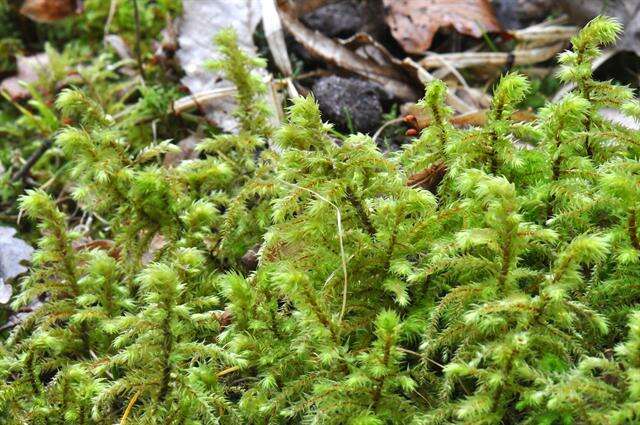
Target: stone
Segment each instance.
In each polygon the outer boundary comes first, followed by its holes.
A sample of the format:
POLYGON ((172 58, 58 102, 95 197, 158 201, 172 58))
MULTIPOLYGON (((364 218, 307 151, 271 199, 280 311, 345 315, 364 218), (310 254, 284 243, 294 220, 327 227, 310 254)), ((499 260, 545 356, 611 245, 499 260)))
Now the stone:
POLYGON ((355 78, 346 78, 337 76, 321 77, 315 83, 312 90, 318 102, 324 119, 334 123, 339 130, 346 131, 352 130, 358 132, 373 133, 381 124, 385 94, 380 86, 372 82, 355 78))
POLYGON ((312 29, 317 30, 330 37, 337 37, 346 38, 358 32, 364 24, 363 5, 355 1, 352 0, 333 3, 323 6, 302 16, 302 22, 312 29))

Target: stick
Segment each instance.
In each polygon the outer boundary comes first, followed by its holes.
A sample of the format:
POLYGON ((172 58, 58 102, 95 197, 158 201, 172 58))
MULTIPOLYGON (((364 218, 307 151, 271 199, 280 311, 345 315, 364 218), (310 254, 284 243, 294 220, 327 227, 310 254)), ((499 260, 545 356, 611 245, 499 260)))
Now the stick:
POLYGON ((109 11, 106 23, 105 22, 104 33, 105 38, 109 33, 111 24, 114 18, 117 8, 117 4, 118 0, 111 0, 110 5, 109 11))
POLYGON ((144 82, 145 78, 146 80, 144 70, 142 65, 141 50, 141 43, 140 24, 140 20, 139 13, 138 4, 137 0, 132 0, 134 9, 135 28, 136 36, 135 48, 138 66, 139 72, 144 82))
POLYGON ((12 183, 23 179, 29 172, 32 167, 52 145, 52 140, 46 139, 42 144, 27 160, 20 170, 18 171, 12 176, 11 181, 12 183))
POLYGON ((120 425, 124 425, 132 409, 140 394, 140 390, 138 390, 133 396, 129 402, 127 406, 120 421, 120 425))
POLYGON ((552 58, 563 49, 564 42, 549 46, 525 50, 516 50, 510 53, 502 52, 475 52, 455 53, 432 55, 426 57, 419 62, 421 66, 427 69, 442 67, 448 63, 454 68, 459 69, 477 66, 505 66, 508 62, 511 54, 514 58, 514 65, 527 65, 546 61, 552 58))
MULTIPOLYGON (((424 85, 426 85, 435 79, 432 74, 427 71, 419 64, 414 61, 410 58, 404 58, 403 63, 410 67, 414 68, 418 78, 424 85)), ((465 102, 454 94, 447 90, 446 99, 446 103, 453 107, 456 110, 462 113, 470 112, 476 109, 472 107, 465 102)))

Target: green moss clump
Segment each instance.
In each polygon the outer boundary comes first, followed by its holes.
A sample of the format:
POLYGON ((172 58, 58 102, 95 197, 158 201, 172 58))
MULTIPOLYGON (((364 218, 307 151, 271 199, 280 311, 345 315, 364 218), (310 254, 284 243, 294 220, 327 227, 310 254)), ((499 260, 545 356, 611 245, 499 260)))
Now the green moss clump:
POLYGON ((638 118, 640 107, 630 88, 593 80, 590 65, 600 46, 612 43, 621 29, 613 19, 601 17, 591 22, 573 39, 573 50, 562 55, 560 77, 577 87, 560 101, 543 106, 532 123, 520 123, 511 118, 530 90, 528 80, 515 72, 499 79, 485 126, 460 129, 449 123, 453 112, 445 105, 446 85, 437 81, 429 85, 421 105, 432 123, 402 152, 382 154, 370 137, 358 133, 336 142, 313 97, 292 99, 285 123, 275 127, 263 98, 266 89, 254 70, 264 65, 238 49, 233 32, 225 31, 216 40, 224 57, 216 63, 237 86, 238 133, 214 136, 199 145, 200 156, 172 168, 161 165, 163 156, 176 150, 172 142, 132 143, 130 127, 116 124, 100 102, 78 89, 60 93, 56 105, 74 124, 56 132, 56 145, 69 157, 74 186, 73 201, 98 219, 102 244, 81 243, 62 208, 42 190, 29 192, 20 202, 27 216, 40 224, 39 252, 14 304, 17 309, 38 298, 44 304, 18 326, 0 348, 0 419, 3 423, 146 424, 322 423, 331 424, 627 424, 640 422, 640 247, 637 221, 640 204, 639 134, 600 117, 599 108, 612 106, 638 118), (443 174, 430 189, 407 185, 410 176, 437 171, 443 174), (248 267, 242 257, 250 248, 257 252, 257 268, 248 267))

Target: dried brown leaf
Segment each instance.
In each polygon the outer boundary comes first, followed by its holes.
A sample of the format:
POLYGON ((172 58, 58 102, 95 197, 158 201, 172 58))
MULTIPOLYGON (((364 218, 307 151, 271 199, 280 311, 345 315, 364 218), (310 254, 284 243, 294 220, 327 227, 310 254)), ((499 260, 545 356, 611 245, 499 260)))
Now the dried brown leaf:
POLYGON ((438 185, 441 183, 447 171, 447 168, 444 162, 438 162, 409 177, 407 181, 406 185, 410 187, 420 187, 434 193, 436 193, 438 185))
POLYGON ((180 152, 176 153, 172 152, 167 153, 162 164, 166 167, 174 167, 180 164, 184 160, 194 159, 197 158, 198 154, 195 150, 196 145, 200 142, 201 138, 196 135, 190 135, 176 144, 180 147, 180 152))
POLYGON ((4 79, 0 85, 0 90, 6 91, 13 100, 25 99, 30 97, 30 92, 20 83, 23 82, 28 84, 37 83, 41 75, 46 72, 49 64, 49 57, 47 53, 41 53, 30 56, 17 56, 17 75, 4 79))
POLYGON ((394 37, 400 44, 406 52, 416 54, 425 52, 431 45, 434 36, 440 28, 452 26, 460 33, 477 37, 481 37, 483 33, 501 31, 502 29, 495 15, 489 0, 383 0, 386 12, 386 20, 394 37))
POLYGON ((20 10, 20 13, 37 22, 46 23, 53 22, 81 12, 79 5, 75 0, 25 0, 20 10))

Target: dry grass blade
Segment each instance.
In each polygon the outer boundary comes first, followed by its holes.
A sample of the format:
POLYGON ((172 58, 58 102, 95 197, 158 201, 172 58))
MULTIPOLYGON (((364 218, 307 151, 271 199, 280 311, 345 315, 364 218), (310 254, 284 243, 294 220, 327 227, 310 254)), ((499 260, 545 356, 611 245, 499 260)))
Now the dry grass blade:
POLYGON ((235 95, 236 91, 235 87, 225 87, 223 88, 215 89, 201 92, 181 98, 173 102, 170 108, 170 112, 177 114, 177 115, 188 110, 199 106, 200 105, 205 104, 214 100, 235 95))
MULTIPOLYGON (((434 80, 434 76, 426 70, 419 64, 410 58, 407 58, 401 62, 409 69, 416 73, 417 78, 425 85, 434 80)), ((455 95, 448 91, 446 97, 446 102, 456 110, 463 113, 470 112, 475 109, 455 95)))
POLYGON ((560 41, 564 40, 568 40, 578 32, 578 27, 572 26, 560 26, 556 25, 548 26, 536 25, 520 30, 510 31, 509 34, 516 40, 520 42, 526 42, 529 47, 541 46, 542 45, 556 44, 560 41))
POLYGON ((279 70, 286 76, 291 76, 292 72, 292 67, 289 58, 282 29, 282 27, 275 0, 262 0, 262 22, 266 38, 275 63, 279 70))
POLYGON ((140 391, 137 391, 133 396, 129 402, 126 408, 120 421, 120 425, 124 425, 126 423, 127 419, 130 414, 135 403, 139 397, 140 395, 140 391))
MULTIPOLYGON (((461 114, 454 116, 449 120, 451 124, 457 127, 482 126, 486 124, 488 115, 488 109, 482 109, 461 114)), ((431 120, 429 116, 425 114, 421 108, 414 104, 403 108, 403 112, 404 114, 413 116, 417 125, 417 129, 421 129, 426 127, 430 124, 431 120)), ((512 114, 511 119, 517 122, 531 122, 535 120, 536 116, 534 113, 526 111, 517 111, 512 114)))
POLYGON ((514 65, 528 65, 546 61, 552 58, 563 49, 565 43, 558 43, 553 45, 527 50, 516 50, 511 53, 501 52, 468 52, 430 55, 420 61, 420 65, 427 69, 439 68, 443 66, 447 63, 454 68, 459 69, 472 67, 503 66, 512 61, 514 65))

